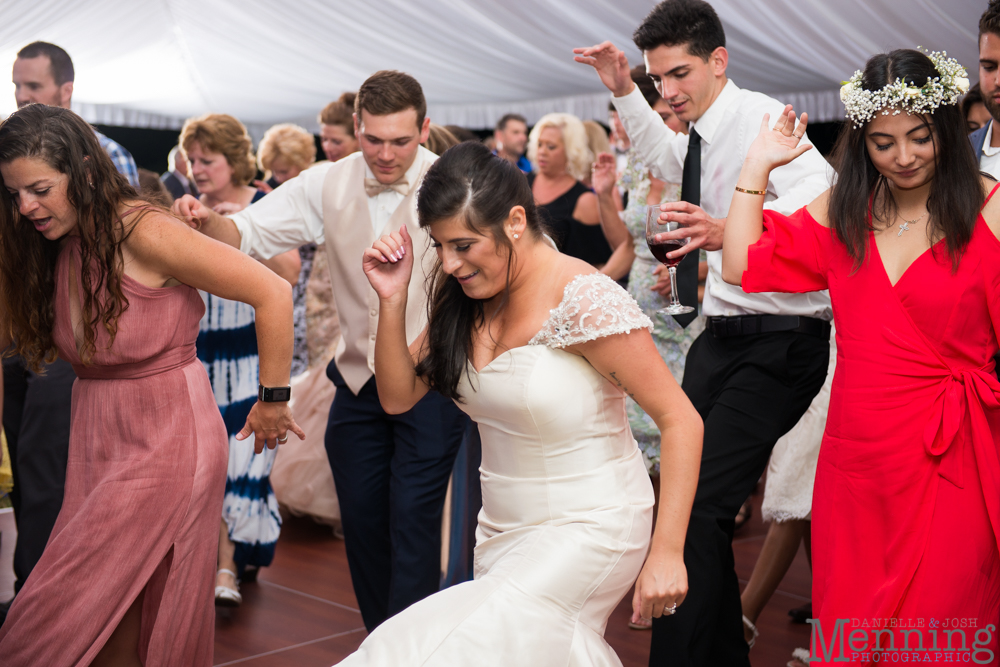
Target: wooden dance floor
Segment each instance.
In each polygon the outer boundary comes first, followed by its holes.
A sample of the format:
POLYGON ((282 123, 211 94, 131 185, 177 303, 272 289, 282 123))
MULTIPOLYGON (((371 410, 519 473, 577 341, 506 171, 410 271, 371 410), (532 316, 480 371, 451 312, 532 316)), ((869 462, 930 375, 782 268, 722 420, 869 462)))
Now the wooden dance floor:
MULTIPOLYGON (((292 517, 285 520, 273 565, 262 570, 258 582, 242 585, 243 605, 235 610, 217 610, 215 654, 215 666, 238 665, 249 667, 323 667, 333 665, 357 648, 366 636, 351 586, 343 542, 334 538, 330 529, 306 519, 292 517)), ((791 624, 786 611, 809 600, 810 576, 804 552, 801 548, 796 560, 759 620, 760 638, 750 654, 752 664, 761 667, 784 667, 795 647, 808 647, 809 626, 791 624)), ((626 667, 647 667, 650 632, 628 629, 631 594, 619 606, 609 621, 606 637, 626 667)), ((750 574, 767 530, 758 517, 761 494, 754 497, 755 511, 751 523, 736 535, 735 554, 738 575, 744 584, 750 574)), ((476 664, 473 655, 468 664, 476 664)))

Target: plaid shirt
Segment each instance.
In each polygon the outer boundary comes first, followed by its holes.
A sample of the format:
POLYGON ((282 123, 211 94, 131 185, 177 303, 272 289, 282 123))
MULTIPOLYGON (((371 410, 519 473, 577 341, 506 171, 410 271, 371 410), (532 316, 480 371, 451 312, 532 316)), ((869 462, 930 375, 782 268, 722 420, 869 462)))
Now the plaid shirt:
POLYGON ((96 130, 94 130, 101 146, 112 160, 117 171, 124 175, 132 186, 138 191, 140 187, 137 168, 133 158, 129 152, 119 144, 96 130))

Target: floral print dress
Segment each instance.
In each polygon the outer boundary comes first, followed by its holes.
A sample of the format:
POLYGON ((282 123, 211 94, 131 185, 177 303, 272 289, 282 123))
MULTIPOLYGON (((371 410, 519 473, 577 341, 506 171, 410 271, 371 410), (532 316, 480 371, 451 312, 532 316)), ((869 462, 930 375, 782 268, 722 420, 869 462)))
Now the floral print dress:
MULTIPOLYGON (((682 383, 686 355, 695 338, 705 329, 705 318, 701 314, 684 329, 671 316, 655 312, 668 305, 668 300, 652 290, 659 277, 652 272, 660 264, 650 252, 645 240, 645 206, 650 187, 649 173, 633 149, 629 149, 626 166, 617 184, 628 191, 628 202, 623 214, 623 220, 633 239, 636 257, 628 277, 628 291, 645 313, 654 322, 653 340, 661 356, 667 364, 677 382, 682 383)), ((651 475, 659 475, 660 447, 660 433, 655 423, 636 402, 627 398, 627 409, 631 428, 651 475)), ((661 201, 675 201, 679 199, 680 185, 667 183, 661 201)))

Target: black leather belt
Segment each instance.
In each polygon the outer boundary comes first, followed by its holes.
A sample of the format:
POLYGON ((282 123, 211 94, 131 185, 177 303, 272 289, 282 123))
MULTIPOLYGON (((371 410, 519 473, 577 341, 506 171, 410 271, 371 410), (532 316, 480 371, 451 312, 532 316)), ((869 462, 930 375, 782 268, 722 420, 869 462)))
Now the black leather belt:
POLYGON ((747 335, 788 331, 807 334, 829 340, 831 330, 830 322, 816 318, 800 316, 778 315, 747 315, 727 317, 708 317, 706 329, 717 338, 724 338, 747 335))

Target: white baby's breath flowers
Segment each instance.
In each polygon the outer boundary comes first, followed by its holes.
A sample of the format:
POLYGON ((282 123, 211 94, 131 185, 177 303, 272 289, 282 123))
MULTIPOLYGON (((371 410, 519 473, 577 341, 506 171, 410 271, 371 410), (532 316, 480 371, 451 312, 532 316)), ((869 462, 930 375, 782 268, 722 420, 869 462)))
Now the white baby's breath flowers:
POLYGON ((932 52, 928 54, 939 76, 930 78, 921 86, 898 79, 876 91, 865 90, 862 86, 863 74, 859 69, 842 87, 839 94, 845 106, 847 116, 858 129, 880 112, 884 115, 897 114, 903 109, 909 114, 931 113, 943 104, 956 104, 961 96, 968 90, 970 82, 964 67, 953 58, 948 58, 946 52, 932 52))

